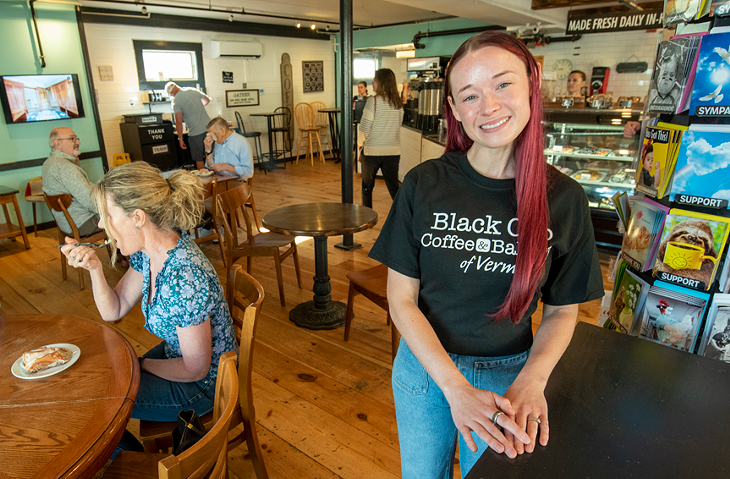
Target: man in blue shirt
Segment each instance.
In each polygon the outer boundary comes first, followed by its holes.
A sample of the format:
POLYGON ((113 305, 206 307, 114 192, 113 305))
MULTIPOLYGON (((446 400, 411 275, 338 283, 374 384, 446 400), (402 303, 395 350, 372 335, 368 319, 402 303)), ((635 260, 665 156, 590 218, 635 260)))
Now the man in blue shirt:
POLYGON ((206 164, 207 168, 221 174, 238 175, 244 181, 253 176, 253 160, 248 142, 244 137, 229 129, 227 121, 221 117, 215 117, 207 125, 208 136, 204 140, 206 164))

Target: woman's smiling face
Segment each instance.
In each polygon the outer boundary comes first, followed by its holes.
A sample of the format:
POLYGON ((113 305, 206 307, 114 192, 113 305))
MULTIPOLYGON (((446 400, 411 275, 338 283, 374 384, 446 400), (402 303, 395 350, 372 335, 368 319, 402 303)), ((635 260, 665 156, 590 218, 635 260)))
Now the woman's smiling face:
POLYGON ((526 126, 530 118, 530 85, 525 64, 516 55, 498 47, 489 46, 468 53, 454 65, 449 78, 451 93, 448 100, 456 119, 461 122, 466 134, 477 146, 493 149, 510 147, 526 126))

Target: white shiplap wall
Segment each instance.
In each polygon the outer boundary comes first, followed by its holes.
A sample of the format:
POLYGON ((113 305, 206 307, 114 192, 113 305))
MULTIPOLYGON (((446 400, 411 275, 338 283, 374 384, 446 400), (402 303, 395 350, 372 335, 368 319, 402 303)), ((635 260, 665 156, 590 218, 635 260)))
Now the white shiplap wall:
MULTIPOLYGON (((85 27, 107 155, 111 158, 114 153, 124 153, 119 125, 122 115, 149 112, 147 106, 142 104, 132 40, 154 40, 196 42, 203 43, 205 80, 208 94, 214 99, 206 108, 211 118, 219 114, 231 121, 235 121, 234 112, 239 111, 248 131, 259 131, 263 133, 262 140, 264 151, 268 150, 266 118, 247 116, 252 113, 270 112, 281 105, 281 90, 280 71, 281 55, 286 52, 290 55, 293 72, 294 96, 294 105, 300 102, 322 101, 329 106, 335 106, 335 67, 333 43, 327 41, 233 34, 216 34, 211 32, 115 25, 86 24, 85 27), (260 59, 228 58, 210 58, 206 43, 211 40, 258 41, 263 45, 263 53, 260 59), (303 94, 302 61, 320 60, 324 62, 325 86, 324 92, 303 94), (241 89, 244 81, 249 89, 265 90, 260 95, 260 106, 225 109, 225 90, 241 89), (112 65, 114 81, 99 81, 98 65, 112 65), (231 70, 234 76, 234 84, 222 84, 222 70, 231 70)), ((172 113, 169 104, 155 106, 153 112, 172 113)))
MULTIPOLYGON (((616 33, 594 34, 583 35, 581 39, 576 42, 553 43, 545 46, 530 48, 534 56, 544 55, 544 70, 551 70, 556 61, 562 59, 569 59, 573 65, 573 69, 583 71, 588 77, 587 86, 589 85, 592 67, 610 67, 610 72, 607 91, 612 92, 614 97, 623 96, 639 96, 643 98, 648 94, 657 43, 657 39, 661 33, 657 31, 646 31, 642 30, 616 33), (622 62, 639 62, 644 61, 648 63, 648 70, 643 73, 621 74, 616 71, 616 64, 622 62)), ((556 96, 566 92, 566 80, 559 80, 555 90, 556 96)))

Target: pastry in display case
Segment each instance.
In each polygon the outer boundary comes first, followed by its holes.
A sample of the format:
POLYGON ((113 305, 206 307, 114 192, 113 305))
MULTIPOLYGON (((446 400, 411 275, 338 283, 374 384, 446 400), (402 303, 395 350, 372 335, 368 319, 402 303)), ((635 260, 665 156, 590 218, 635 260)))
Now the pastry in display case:
POLYGON ((546 109, 547 119, 544 123, 545 139, 545 153, 547 161, 563 173, 576 180, 585 190, 591 209, 598 245, 611 249, 620 247, 620 237, 598 241, 601 220, 609 236, 613 236, 616 231, 614 218, 618 220, 613 203, 612 198, 615 193, 624 191, 631 195, 635 185, 636 158, 640 141, 639 135, 629 138, 624 138, 624 126, 627 121, 637 119, 640 112, 628 110, 572 110, 559 109, 551 115, 551 110, 546 109))

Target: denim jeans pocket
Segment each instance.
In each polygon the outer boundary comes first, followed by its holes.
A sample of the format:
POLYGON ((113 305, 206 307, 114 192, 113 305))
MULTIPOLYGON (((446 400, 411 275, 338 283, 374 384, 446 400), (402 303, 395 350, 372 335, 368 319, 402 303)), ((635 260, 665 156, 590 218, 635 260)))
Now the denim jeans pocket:
POLYGON ((474 386, 479 389, 491 391, 502 396, 505 393, 522 369, 529 356, 529 350, 515 355, 485 359, 474 363, 474 386))
POLYGON ((403 390, 413 395, 425 394, 428 390, 428 375, 426 371, 407 346, 404 340, 401 340, 396 358, 393 366, 392 379, 393 383, 398 385, 403 390))

